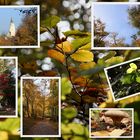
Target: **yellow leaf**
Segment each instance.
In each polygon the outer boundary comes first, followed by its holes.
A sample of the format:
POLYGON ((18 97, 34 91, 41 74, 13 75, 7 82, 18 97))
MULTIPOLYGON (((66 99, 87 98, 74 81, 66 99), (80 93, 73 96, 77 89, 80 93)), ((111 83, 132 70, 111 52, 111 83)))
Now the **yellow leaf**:
POLYGON ((97 64, 94 62, 89 62, 87 63, 81 63, 79 66, 79 68, 83 70, 87 70, 92 68, 97 64))
POLYGON ((134 63, 130 63, 129 66, 130 64, 130 68, 127 69, 127 73, 129 74, 136 70, 137 70, 137 65, 134 63))
POLYGON ((90 50, 91 48, 91 43, 89 43, 79 48, 79 50, 90 50))
POLYGON ((55 50, 51 49, 49 50, 48 51, 48 56, 57 60, 63 63, 65 60, 65 56, 61 53, 55 50))
POLYGON ((91 136, 109 136, 109 132, 104 130, 101 131, 91 132, 91 136))
POLYGON ((137 69, 137 65, 134 63, 130 63, 130 67, 135 70, 137 69))
POLYGON ((127 70, 127 74, 129 74, 133 72, 134 70, 132 68, 128 68, 127 70))
POLYGON ((113 131, 108 134, 111 136, 121 136, 124 132, 125 134, 126 130, 118 129, 114 129, 113 131))
POLYGON ((93 61, 93 58, 94 56, 92 52, 87 50, 80 50, 76 51, 73 55, 72 53, 71 58, 75 60, 75 61, 84 62, 89 62, 93 61))
POLYGON ((4 131, 1 131, 0 134, 0 138, 1 136, 2 140, 8 140, 9 139, 8 136, 8 132, 4 131))
POLYGON ((67 53, 72 51, 72 46, 70 42, 69 41, 65 41, 59 44, 57 44, 56 48, 60 50, 60 51, 67 52, 67 53))

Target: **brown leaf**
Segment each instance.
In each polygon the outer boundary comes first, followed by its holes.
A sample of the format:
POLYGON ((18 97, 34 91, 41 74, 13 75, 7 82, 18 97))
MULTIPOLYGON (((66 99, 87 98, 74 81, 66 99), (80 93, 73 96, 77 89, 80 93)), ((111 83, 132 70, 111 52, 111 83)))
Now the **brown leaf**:
POLYGON ((38 76, 56 76, 57 74, 57 72, 52 70, 49 70, 47 71, 40 72, 39 71, 38 76))

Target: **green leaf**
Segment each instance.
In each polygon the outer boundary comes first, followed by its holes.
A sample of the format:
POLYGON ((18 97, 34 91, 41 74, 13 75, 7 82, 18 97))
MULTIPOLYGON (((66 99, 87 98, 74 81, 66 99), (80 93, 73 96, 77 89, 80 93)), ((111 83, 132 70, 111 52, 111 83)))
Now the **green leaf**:
POLYGON ((80 50, 76 51, 73 55, 72 53, 71 58, 75 60, 75 61, 84 62, 89 62, 93 61, 94 56, 92 52, 87 50, 80 50))
POLYGON ((87 36, 89 37, 80 38, 73 40, 72 43, 73 49, 77 49, 81 47, 86 45, 87 44, 91 42, 91 36, 87 36))
POLYGON ((78 30, 69 30, 71 31, 63 32, 63 34, 67 37, 71 36, 75 37, 76 36, 80 37, 87 36, 90 34, 86 32, 82 32, 78 30))
POLYGON ((100 66, 102 65, 97 65, 91 69, 82 71, 81 70, 80 75, 92 75, 100 72, 103 71, 104 67, 104 65, 100 66))
POLYGON ((61 86, 62 94, 61 96, 62 100, 65 100, 65 96, 71 93, 72 89, 72 85, 70 81, 69 82, 68 78, 62 78, 61 82, 61 86))
POLYGON ((68 140, 68 139, 75 140, 89 140, 90 138, 89 137, 89 133, 87 127, 84 126, 84 125, 76 123, 70 123, 68 124, 62 124, 62 135, 63 139, 68 140), (73 137, 70 136, 74 135, 73 136, 73 137))
POLYGON ((116 54, 116 52, 114 51, 108 51, 110 52, 101 59, 106 60, 111 58, 115 56, 116 54))
POLYGON ((139 115, 138 112, 135 111, 134 114, 134 120, 135 124, 140 124, 139 116, 137 115, 139 115))
POLYGON ((40 32, 41 34, 47 31, 47 29, 42 27, 40 27, 40 32))
POLYGON ((53 44, 54 41, 50 40, 45 40, 47 41, 42 41, 41 40, 40 45, 46 47, 52 44, 53 44))
POLYGON ((7 119, 4 121, 0 122, 0 131, 9 131, 11 133, 16 135, 17 133, 18 135, 18 130, 20 126, 19 127, 20 123, 20 119, 18 118, 15 119, 11 118, 13 119, 9 118, 11 119, 7 119))
POLYGON ((124 58, 121 56, 115 56, 117 57, 113 57, 106 60, 105 63, 109 66, 115 64, 117 64, 123 62, 124 58))
POLYGON ((56 26, 57 24, 60 20, 61 19, 57 16, 52 16, 47 18, 45 19, 47 20, 42 21, 42 26, 45 27, 50 28, 50 29, 56 26))
POLYGON ((140 76, 137 76, 136 79, 137 82, 140 83, 140 76))
POLYGON ((68 119, 71 119, 77 116, 77 109, 73 107, 69 107, 62 110, 62 116, 63 116, 68 119))
POLYGON ((131 84, 133 82, 132 79, 132 75, 125 75, 119 80, 123 83, 121 84, 131 84))

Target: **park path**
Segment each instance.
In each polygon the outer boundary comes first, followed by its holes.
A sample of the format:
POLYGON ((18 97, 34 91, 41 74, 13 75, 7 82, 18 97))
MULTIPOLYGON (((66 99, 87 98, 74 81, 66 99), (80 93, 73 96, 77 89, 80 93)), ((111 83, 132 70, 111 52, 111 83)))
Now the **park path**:
POLYGON ((27 133, 27 135, 57 135, 58 133, 57 128, 56 130, 55 125, 52 124, 54 123, 49 121, 43 120, 45 121, 40 121, 36 122, 36 124, 31 127, 27 133))

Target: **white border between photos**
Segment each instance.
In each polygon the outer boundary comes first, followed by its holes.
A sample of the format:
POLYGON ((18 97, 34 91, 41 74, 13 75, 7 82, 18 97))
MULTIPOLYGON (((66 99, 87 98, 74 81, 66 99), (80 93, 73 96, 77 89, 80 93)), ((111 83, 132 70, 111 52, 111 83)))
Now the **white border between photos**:
POLYGON ((14 59, 15 61, 16 72, 16 76, 14 77, 16 77, 15 82, 15 115, 0 115, 0 118, 17 118, 18 116, 18 57, 13 56, 13 57, 8 56, 4 56, 2 57, 1 55, 0 59, 14 59))
POLYGON ((134 108, 90 108, 89 111, 89 138, 134 138, 134 108), (132 136, 110 136, 112 137, 108 136, 91 136, 91 110, 131 110, 132 112, 132 136))
POLYGON ((108 73, 107 75, 107 70, 112 68, 126 64, 131 63, 129 62, 133 62, 137 60, 140 60, 140 57, 137 58, 133 59, 132 59, 128 61, 127 61, 114 65, 104 68, 104 70, 107 80, 109 87, 109 88, 111 91, 111 92, 114 102, 118 101, 129 98, 135 96, 139 95, 140 93, 140 92, 136 93, 135 93, 132 95, 131 95, 117 99, 115 99, 115 98, 111 84, 109 80, 108 73))
POLYGON ((21 129, 20 136, 23 137, 61 137, 61 77, 21 77, 20 80, 20 88, 21 86, 20 93, 21 91, 20 96, 21 98, 20 103, 21 103, 20 107, 21 111, 20 110, 21 115, 20 120, 20 131, 21 129), (58 95, 59 97, 58 101, 59 109, 58 118, 59 116, 58 123, 58 130, 59 128, 58 133, 58 135, 23 135, 23 98, 22 96, 23 88, 22 84, 24 79, 58 79, 59 83, 59 91, 58 95))
POLYGON ((121 5, 119 4, 124 5, 140 5, 140 2, 92 2, 91 5, 91 50, 140 50, 140 47, 94 47, 94 38, 93 40, 94 36, 94 5, 103 5, 101 4, 108 5, 121 5))
POLYGON ((0 46, 0 48, 40 48, 40 6, 38 5, 12 5, 14 6, 8 5, 10 6, 0 6, 0 10, 2 8, 6 8, 4 9, 9 8, 33 8, 33 7, 37 8, 37 30, 38 34, 37 32, 37 37, 38 41, 37 39, 37 45, 25 46, 20 45, 22 46, 0 46))

